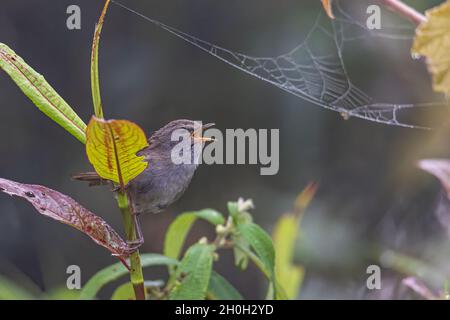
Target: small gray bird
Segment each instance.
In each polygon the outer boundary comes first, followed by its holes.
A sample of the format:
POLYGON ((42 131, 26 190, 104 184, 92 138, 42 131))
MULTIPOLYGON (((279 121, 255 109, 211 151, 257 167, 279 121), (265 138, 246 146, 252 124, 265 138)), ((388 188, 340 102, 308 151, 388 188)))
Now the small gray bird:
MULTIPOLYGON (((127 185, 126 189, 130 199, 135 216, 144 213, 158 213, 179 199, 185 191, 190 183, 198 164, 197 160, 190 164, 175 164, 171 159, 172 150, 180 141, 172 141, 172 133, 176 130, 183 129, 189 132, 191 136, 191 142, 192 160, 194 155, 194 144, 199 143, 202 145, 205 141, 211 141, 214 139, 203 137, 201 130, 214 126, 213 122, 199 127, 198 122, 182 119, 173 121, 163 127, 152 134, 148 141, 148 146, 136 154, 139 156, 143 156, 148 165, 144 171, 127 185)), ((89 172, 76 175, 71 178, 82 181, 88 181, 90 185, 98 185, 109 184, 110 182, 99 177, 97 173, 93 172, 89 172)))

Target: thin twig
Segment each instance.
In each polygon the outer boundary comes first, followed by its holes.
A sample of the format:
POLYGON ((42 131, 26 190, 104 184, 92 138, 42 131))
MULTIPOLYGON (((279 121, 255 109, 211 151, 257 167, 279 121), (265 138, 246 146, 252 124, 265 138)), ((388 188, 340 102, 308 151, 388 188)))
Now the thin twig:
POLYGON ((418 26, 419 25, 427 20, 425 16, 426 15, 424 15, 408 5, 399 0, 379 0, 382 4, 398 14, 408 19, 418 26))

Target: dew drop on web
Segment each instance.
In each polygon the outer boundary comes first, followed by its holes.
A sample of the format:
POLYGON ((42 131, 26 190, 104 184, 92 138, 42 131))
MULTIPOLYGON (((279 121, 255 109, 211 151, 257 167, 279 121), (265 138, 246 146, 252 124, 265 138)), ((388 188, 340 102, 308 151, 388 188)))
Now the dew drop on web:
POLYGON ((418 60, 422 57, 420 55, 415 53, 411 53, 411 55, 412 59, 417 60, 418 60))

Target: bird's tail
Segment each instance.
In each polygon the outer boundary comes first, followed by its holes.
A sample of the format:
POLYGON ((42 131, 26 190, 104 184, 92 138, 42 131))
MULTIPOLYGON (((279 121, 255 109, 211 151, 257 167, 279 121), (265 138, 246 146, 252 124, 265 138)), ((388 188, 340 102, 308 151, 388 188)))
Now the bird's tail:
POLYGON ((74 180, 88 182, 90 187, 91 186, 107 185, 109 180, 103 179, 95 172, 87 172, 85 173, 81 173, 73 175, 70 177, 74 180))

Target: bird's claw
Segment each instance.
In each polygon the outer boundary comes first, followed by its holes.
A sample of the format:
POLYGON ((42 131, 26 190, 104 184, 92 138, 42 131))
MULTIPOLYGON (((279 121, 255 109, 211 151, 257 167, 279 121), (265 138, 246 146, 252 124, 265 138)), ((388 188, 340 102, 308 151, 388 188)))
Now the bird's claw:
POLYGON ((128 250, 130 254, 135 252, 143 245, 144 241, 143 239, 135 239, 137 240, 127 241, 128 249, 128 250))

